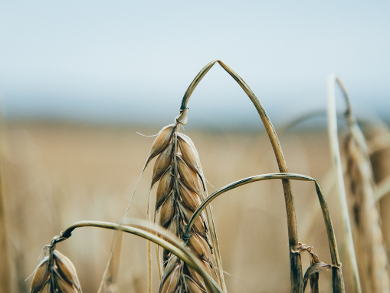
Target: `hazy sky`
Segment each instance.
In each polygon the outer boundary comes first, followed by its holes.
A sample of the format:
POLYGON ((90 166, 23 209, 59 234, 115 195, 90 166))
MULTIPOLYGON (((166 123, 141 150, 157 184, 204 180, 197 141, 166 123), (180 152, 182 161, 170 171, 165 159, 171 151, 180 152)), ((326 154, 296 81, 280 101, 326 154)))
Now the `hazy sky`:
MULTIPOLYGON (((142 119, 170 123, 178 112, 182 96, 192 79, 205 64, 214 59, 221 59, 242 76, 253 89, 273 118, 283 117, 305 110, 324 108, 326 104, 326 80, 329 73, 336 73, 344 83, 357 108, 366 109, 373 107, 385 114, 390 112, 390 1, 160 1, 129 1, 112 0, 24 1, 0 1, 0 91, 3 113, 8 117, 13 115, 99 119, 129 121, 142 119)), ((255 110, 239 87, 217 64, 201 83, 190 100, 189 119, 196 123, 240 123, 257 119, 255 110)))

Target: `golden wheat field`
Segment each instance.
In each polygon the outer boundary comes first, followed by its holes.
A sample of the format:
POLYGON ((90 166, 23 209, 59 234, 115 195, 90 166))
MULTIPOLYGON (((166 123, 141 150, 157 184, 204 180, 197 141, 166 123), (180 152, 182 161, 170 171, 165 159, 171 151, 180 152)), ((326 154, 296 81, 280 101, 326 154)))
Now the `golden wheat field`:
POLYGON ((389 99, 390 1, 372 4, 367 1, 354 1, 353 5, 339 1, 282 2, 262 1, 163 1, 23 1, 0 1, 0 54, 2 62, 0 69, 0 293, 386 293, 390 293, 390 132, 389 99))
MULTIPOLYGON (((28 292, 32 280, 30 276, 38 264, 42 249, 52 238, 74 222, 84 220, 119 221, 123 216, 154 138, 142 136, 156 134, 163 125, 153 127, 131 126, 101 126, 35 122, 8 122, 3 125, 2 136, 2 180, 4 193, 6 226, 10 245, 8 256, 12 266, 10 279, 14 292, 28 292)), ((280 179, 255 183, 226 193, 212 203, 228 292, 290 292, 287 227, 284 200, 280 179)), ((213 191, 231 182, 248 176, 279 171, 271 147, 259 120, 259 131, 233 132, 228 130, 212 131, 198 130, 188 125, 183 132, 191 137, 198 150, 209 191, 213 191)), ((344 256, 337 201, 331 178, 331 161, 326 131, 291 131, 279 136, 290 173, 307 174, 317 179, 327 195, 329 207, 334 222, 342 261, 344 256)), ((97 292, 108 259, 114 232, 90 228, 74 231, 70 240, 59 244, 57 248, 71 259, 77 270, 83 292, 97 292)), ((299 241, 312 246, 322 262, 331 263, 324 224, 321 215, 313 183, 292 181, 297 213, 299 241)), ((124 235, 123 240, 118 279, 118 292, 146 292, 147 280, 147 265, 146 241, 132 235, 124 235)), ((142 176, 129 212, 130 217, 146 218, 146 207, 152 168, 150 165, 142 176)), ((321 272, 320 287, 323 292, 331 292, 331 271, 321 272)), ((310 258, 303 254, 302 259, 304 271, 309 265, 310 258)), ((158 288, 158 274, 153 267, 153 285, 158 288)), ((347 292, 349 287, 349 271, 344 269, 347 292)))

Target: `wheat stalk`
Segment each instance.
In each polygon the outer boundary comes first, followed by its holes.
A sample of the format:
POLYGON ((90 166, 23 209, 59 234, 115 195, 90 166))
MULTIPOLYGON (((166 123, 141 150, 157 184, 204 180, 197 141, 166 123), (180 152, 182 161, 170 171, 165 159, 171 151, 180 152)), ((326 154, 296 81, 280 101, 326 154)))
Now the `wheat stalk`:
MULTIPOLYGON (((72 233, 75 229, 86 227, 92 227, 113 230, 133 234, 148 240, 161 246, 172 253, 177 257, 184 261, 186 265, 197 273, 204 281, 207 292, 214 293, 221 293, 223 292, 215 281, 210 276, 206 271, 202 263, 188 248, 184 243, 173 234, 157 225, 153 225, 145 221, 137 219, 130 219, 126 218, 122 220, 123 224, 119 224, 107 222, 95 221, 83 221, 74 223, 73 225, 69 227, 58 236, 54 237, 49 249, 53 255, 55 247, 58 243, 71 237, 72 233)), ((42 262, 34 272, 34 276, 32 288, 32 292, 36 293, 41 292, 43 288, 48 288, 47 284, 48 280, 52 281, 57 281, 58 275, 55 271, 53 276, 50 275, 50 271, 56 270, 56 266, 50 265, 50 255, 48 261, 44 259, 45 265, 41 267, 42 262), (49 276, 48 275, 46 271, 49 271, 49 276)), ((79 287, 76 288, 76 281, 74 280, 71 285, 78 290, 79 287)), ((53 292, 69 292, 67 291, 48 291, 53 292)), ((51 288, 57 288, 50 284, 51 288)), ((70 291, 75 293, 78 291, 70 291)))
POLYGON ((0 291, 7 292, 12 292, 12 287, 11 266, 10 257, 9 236, 8 219, 5 208, 6 204, 6 200, 4 192, 3 179, 3 158, 2 149, 0 149, 0 252, 0 272, 2 272, 0 275, 0 291))
MULTIPOLYGON (((336 293, 340 293, 345 292, 344 283, 341 267, 342 267, 340 260, 335 236, 332 221, 328 207, 321 188, 316 179, 309 176, 293 173, 272 173, 268 174, 257 175, 241 179, 231 183, 219 189, 208 196, 194 213, 186 228, 186 234, 188 234, 200 213, 215 199, 226 192, 247 184, 265 180, 272 180, 276 179, 283 180, 291 180, 310 181, 314 182, 316 191, 322 212, 327 232, 329 246, 332 262, 332 270, 333 292, 336 293)), ((299 249, 301 246, 300 242, 295 253, 300 253, 299 249)))
MULTIPOLYGON (((219 60, 214 60, 201 69, 201 70, 189 86, 183 97, 180 109, 180 114, 177 120, 183 120, 186 116, 187 110, 187 106, 189 99, 196 87, 205 75, 212 67, 217 62, 240 86, 251 100, 257 111, 262 121, 265 128, 274 152, 278 167, 280 172, 288 172, 282 149, 275 130, 264 108, 252 90, 238 74, 223 62, 219 60)), ((298 246, 298 235, 294 202, 291 185, 288 179, 282 180, 285 199, 287 219, 289 245, 290 267, 290 273, 291 293, 303 293, 303 280, 301 260, 300 254, 295 253, 298 246)), ((218 250, 216 254, 218 256, 218 250)))
POLYGON ((132 219, 124 218, 121 224, 97 221, 83 221, 75 223, 64 231, 58 236, 54 237, 49 248, 49 255, 44 258, 35 270, 30 292, 35 293, 45 292, 50 293, 66 292, 73 293, 81 293, 81 288, 78 280, 76 271, 70 260, 55 250, 56 245, 72 236, 72 232, 76 229, 86 227, 91 227, 107 229, 133 234, 153 242, 163 247, 185 262, 188 267, 192 269, 203 278, 208 292, 213 293, 221 293, 223 292, 205 270, 203 265, 192 252, 188 250, 187 246, 179 239, 175 235, 160 227, 138 219, 132 219))
POLYGON ((335 176, 335 180, 337 183, 337 193, 340 205, 340 210, 342 221, 348 262, 351 270, 352 282, 354 292, 358 293, 362 292, 355 252, 351 225, 349 215, 349 211, 346 196, 345 186, 341 161, 339 146, 335 100, 335 85, 338 80, 337 77, 332 75, 328 79, 328 133, 333 166, 335 176))

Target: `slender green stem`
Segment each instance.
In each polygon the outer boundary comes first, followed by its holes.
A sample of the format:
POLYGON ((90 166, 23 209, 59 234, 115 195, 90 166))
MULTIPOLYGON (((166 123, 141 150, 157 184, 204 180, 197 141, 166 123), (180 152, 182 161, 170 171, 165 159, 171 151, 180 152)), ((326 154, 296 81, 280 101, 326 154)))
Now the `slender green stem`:
POLYGON ((219 286, 203 268, 201 263, 185 245, 176 237, 172 234, 160 228, 153 225, 147 224, 142 221, 126 219, 127 222, 137 227, 128 226, 109 222, 93 221, 81 221, 75 223, 62 232, 60 238, 55 242, 57 243, 70 237, 75 229, 85 227, 94 227, 119 231, 136 235, 153 242, 172 252, 200 274, 204 280, 208 291, 214 293, 223 293, 219 286))
MULTIPOLYGON (((177 118, 179 121, 184 118, 186 114, 188 101, 194 90, 204 76, 211 68, 215 63, 219 63, 222 68, 229 73, 245 92, 248 96, 257 110, 259 115, 262 120, 274 151, 278 166, 280 172, 286 173, 288 172, 287 167, 279 141, 275 130, 264 108, 252 90, 240 76, 223 62, 219 60, 214 60, 205 66, 198 74, 188 88, 183 97, 180 109, 180 114, 177 118)), ((282 183, 284 191, 287 219, 289 244, 290 262, 291 293, 303 293, 303 280, 301 260, 300 254, 293 253, 295 252, 298 246, 298 236, 296 216, 292 191, 290 183, 288 179, 283 179, 282 183)))

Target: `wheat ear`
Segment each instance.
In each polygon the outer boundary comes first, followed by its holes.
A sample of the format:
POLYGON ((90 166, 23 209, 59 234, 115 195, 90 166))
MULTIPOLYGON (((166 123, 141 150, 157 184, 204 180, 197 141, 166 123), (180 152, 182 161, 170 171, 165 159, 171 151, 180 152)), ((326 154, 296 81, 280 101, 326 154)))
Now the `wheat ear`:
POLYGON ((72 262, 65 256, 55 249, 56 242, 58 238, 54 238, 49 248, 48 246, 49 254, 40 263, 34 272, 30 293, 55 293, 59 292, 74 293, 82 293, 76 270, 76 269, 72 262))
MULTIPOLYGON (((348 109, 346 113, 349 131, 345 144, 346 148, 347 164, 347 172, 352 199, 352 211, 354 223, 354 234, 358 265, 362 286, 364 292, 382 293, 390 291, 390 283, 388 269, 388 260, 386 251, 383 242, 383 238, 380 224, 379 213, 375 204, 374 191, 374 179, 366 143, 363 135, 353 115, 349 99, 343 88, 344 95, 347 100, 348 109)), ((337 82, 341 85, 341 81, 337 82)))
POLYGON ((379 222, 379 214, 375 204, 373 187, 373 180, 371 167, 368 155, 364 146, 361 134, 355 126, 347 137, 346 144, 346 151, 348 162, 348 175, 353 201, 352 210, 354 222, 354 233, 358 264, 363 290, 365 292, 389 292, 389 278, 387 270, 388 261, 386 252, 383 246, 383 239, 379 222))
MULTIPOLYGON (((154 165, 151 187, 158 183, 156 194, 156 204, 155 209, 159 216, 159 224, 185 241, 190 248, 204 265, 205 269, 212 275, 217 276, 214 272, 215 264, 215 259, 213 255, 213 246, 210 240, 208 219, 206 214, 202 214, 188 238, 183 238, 184 229, 194 210, 198 207, 205 196, 206 188, 198 153, 191 139, 178 131, 181 121, 176 119, 175 123, 162 129, 154 142, 147 162, 153 157, 158 156, 154 165)), ((206 287, 204 281, 193 269, 189 267, 180 259, 167 250, 163 250, 164 271, 159 292, 206 292, 206 287)))

